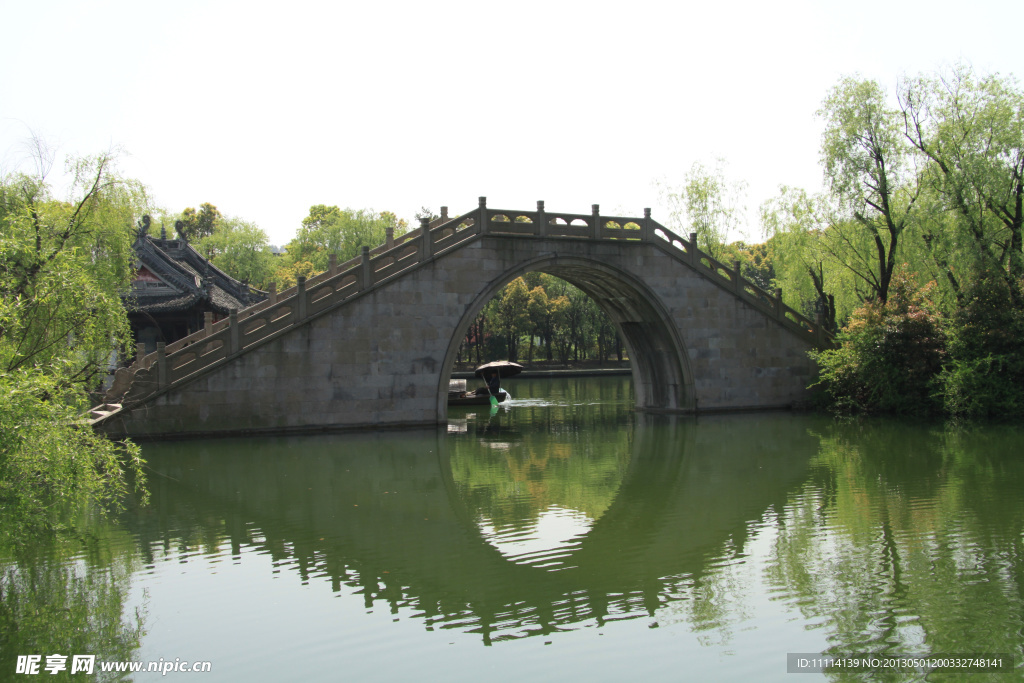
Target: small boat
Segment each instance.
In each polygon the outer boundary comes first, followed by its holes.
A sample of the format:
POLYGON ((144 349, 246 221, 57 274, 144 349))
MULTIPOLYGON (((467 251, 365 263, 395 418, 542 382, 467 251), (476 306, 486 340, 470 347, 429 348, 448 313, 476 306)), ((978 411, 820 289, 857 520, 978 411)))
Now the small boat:
MULTIPOLYGON (((473 391, 467 391, 466 380, 449 380, 448 401, 448 406, 462 406, 491 405, 491 394, 484 388, 473 391)), ((515 376, 524 370, 521 365, 508 361, 496 361, 479 366, 475 371, 476 376, 488 380, 496 375, 500 378, 515 376)), ((499 389, 493 396, 498 403, 502 403, 508 398, 508 394, 503 390, 499 389)))
MULTIPOLYGON (((449 392, 448 397, 448 406, 485 406, 490 405, 490 394, 478 394, 462 391, 464 392, 449 392)), ((503 402, 507 399, 508 395, 505 391, 499 390, 495 397, 499 403, 503 402)))

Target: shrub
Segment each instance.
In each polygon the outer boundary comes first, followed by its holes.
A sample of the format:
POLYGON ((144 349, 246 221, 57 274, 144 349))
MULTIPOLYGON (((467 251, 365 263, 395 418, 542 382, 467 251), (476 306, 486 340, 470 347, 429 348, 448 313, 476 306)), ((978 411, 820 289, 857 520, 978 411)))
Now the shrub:
POLYGON ((823 387, 827 403, 837 412, 880 412, 904 414, 923 414, 939 410, 940 402, 932 395, 945 355, 945 339, 940 319, 930 298, 935 288, 934 281, 918 289, 911 275, 901 270, 893 279, 886 302, 870 301, 854 311, 849 322, 838 334, 839 348, 812 353, 821 368, 817 386, 823 387))
POLYGON ((1021 414, 1024 409, 1024 350, 1020 347, 1024 335, 1024 310, 1014 304, 1009 288, 1002 278, 982 276, 965 294, 963 306, 952 316, 947 328, 949 361, 939 377, 946 413, 969 417, 992 417, 1021 414))

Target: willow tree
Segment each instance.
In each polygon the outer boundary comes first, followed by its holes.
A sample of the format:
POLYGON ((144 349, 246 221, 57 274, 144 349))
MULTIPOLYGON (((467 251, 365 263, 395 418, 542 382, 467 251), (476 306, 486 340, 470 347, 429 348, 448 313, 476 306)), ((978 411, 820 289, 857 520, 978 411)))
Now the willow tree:
POLYGON ((775 277, 773 284, 782 291, 784 300, 791 306, 812 318, 819 314, 829 329, 835 330, 837 322, 836 293, 840 294, 840 310, 847 315, 860 301, 850 301, 850 295, 856 288, 842 286, 851 279, 844 263, 836 258, 828 241, 835 233, 829 233, 823 207, 824 197, 811 195, 802 189, 782 186, 777 196, 766 201, 760 207, 762 228, 771 248, 771 258, 775 277))
POLYGON ((669 227, 679 233, 696 233, 699 248, 719 259, 729 234, 739 228, 744 218, 746 182, 726 178, 724 160, 719 159, 711 169, 700 162, 694 163, 684 177, 683 186, 674 189, 664 185, 659 186, 662 202, 667 205, 669 227))
POLYGON ((67 198, 56 197, 45 177, 21 174, 4 177, 0 183, 0 362, 0 371, 12 372, 20 369, 43 368, 69 384, 86 383, 98 377, 116 344, 129 342, 129 328, 119 295, 131 284, 135 219, 145 204, 145 193, 138 184, 118 177, 110 155, 70 161, 71 190, 67 198))
POLYGON ((913 226, 920 185, 912 148, 903 134, 902 114, 887 104, 885 91, 874 81, 847 77, 830 91, 818 113, 825 123, 821 149, 821 157, 826 183, 835 203, 836 211, 829 221, 836 257, 846 261, 854 275, 867 287, 867 297, 886 301, 905 233, 913 226))
POLYGON ((952 218, 928 233, 928 240, 942 247, 935 253, 946 274, 959 288, 962 275, 950 266, 952 262, 974 274, 999 273, 1017 305, 1024 304, 1022 281, 1024 277, 1024 94, 1013 78, 996 75, 978 76, 969 66, 958 66, 947 73, 906 79, 901 85, 899 93, 905 139, 930 161, 926 177, 952 218))
MULTIPOLYGON (((0 180, 0 397, 0 530, 4 536, 58 524, 67 507, 86 500, 116 503, 128 485, 120 459, 123 452, 82 425, 81 414, 87 404, 87 390, 95 388, 117 346, 129 342, 130 332, 120 295, 131 283, 135 218, 144 212, 146 199, 141 186, 118 176, 110 155, 70 161, 71 188, 67 197, 56 196, 43 173, 7 175, 0 180)), ((127 446, 129 468, 139 473, 138 449, 127 446)))

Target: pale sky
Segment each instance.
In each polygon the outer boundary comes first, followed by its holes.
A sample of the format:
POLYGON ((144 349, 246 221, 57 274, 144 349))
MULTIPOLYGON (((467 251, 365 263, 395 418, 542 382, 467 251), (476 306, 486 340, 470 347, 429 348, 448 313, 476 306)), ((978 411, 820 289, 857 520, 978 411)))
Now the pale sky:
POLYGON ((850 2, 559 2, 304 2, 271 3, 201 0, 158 3, 135 0, 0 0, 4 28, 0 49, 0 170, 10 171, 25 159, 24 142, 35 132, 66 154, 90 154, 121 147, 121 171, 147 185, 156 205, 171 212, 210 201, 225 214, 256 222, 277 245, 289 241, 313 203, 393 211, 411 223, 418 208, 449 206, 452 215, 472 210, 482 194, 493 208, 532 209, 540 198, 551 211, 589 213, 594 202, 604 211, 638 215, 649 205, 656 219, 668 221, 654 181, 678 186, 693 163, 725 158, 728 177, 747 182, 747 238, 761 240, 756 208, 783 183, 818 190, 820 124, 814 113, 839 77, 856 73, 877 79, 893 94, 898 78, 968 60, 978 71, 1024 76, 1024 52, 1012 28, 1024 25, 1024 2, 987 0, 968 2, 873 0, 850 2))

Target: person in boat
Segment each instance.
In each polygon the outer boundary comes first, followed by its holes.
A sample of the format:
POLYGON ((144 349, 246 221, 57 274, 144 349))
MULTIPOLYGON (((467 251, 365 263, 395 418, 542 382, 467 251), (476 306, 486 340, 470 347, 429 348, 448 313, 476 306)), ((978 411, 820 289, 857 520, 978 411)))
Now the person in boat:
POLYGON ((475 393, 478 395, 489 395, 497 397, 500 390, 500 376, 497 370, 488 371, 482 376, 486 383, 485 387, 478 388, 475 393))

